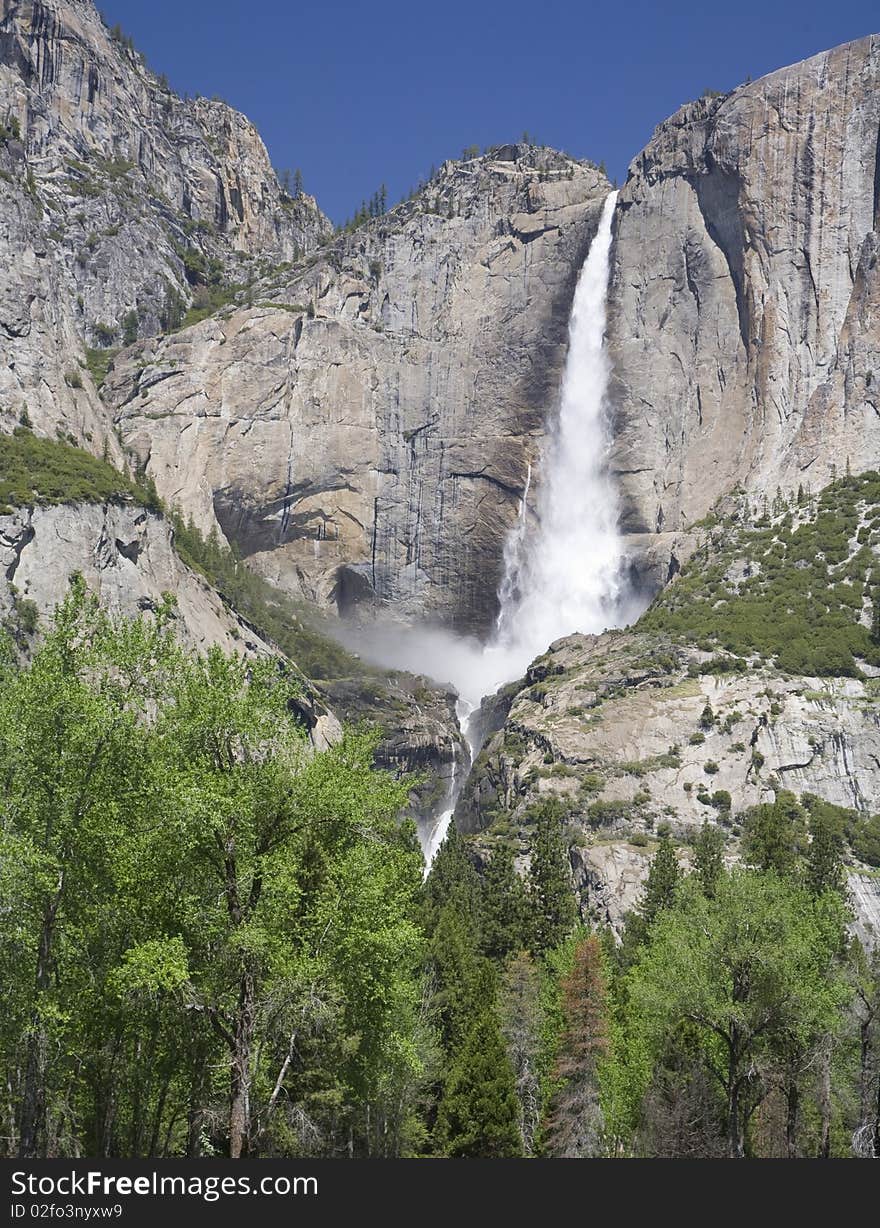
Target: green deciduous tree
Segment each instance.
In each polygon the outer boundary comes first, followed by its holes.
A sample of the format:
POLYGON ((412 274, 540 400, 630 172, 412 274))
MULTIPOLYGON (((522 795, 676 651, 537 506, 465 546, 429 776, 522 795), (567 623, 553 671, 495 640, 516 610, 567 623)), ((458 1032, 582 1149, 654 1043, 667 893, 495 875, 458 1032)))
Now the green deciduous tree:
POLYGON ((6 1147, 29 1157, 41 1154, 303 1153, 393 1154, 404 1145, 405 1122, 421 1063, 417 1047, 424 947, 414 915, 422 865, 411 825, 398 822, 407 784, 372 769, 373 739, 351 733, 329 751, 314 753, 296 722, 291 677, 278 661, 247 662, 212 651, 203 659, 182 651, 171 638, 172 603, 152 618, 115 621, 99 611, 78 580, 29 665, 16 671, 8 653, 0 664, 0 906, 16 923, 0 937, 0 959, 12 1006, 0 1024, 0 1061, 15 1109, 6 1120, 6 1147))
POLYGON ((676 1029, 688 1024, 696 1030, 703 1057, 724 1095, 729 1156, 745 1155, 749 1121, 767 1089, 767 1066, 780 1062, 793 1038, 802 1049, 835 1030, 849 993, 839 963, 846 913, 840 897, 832 892, 817 898, 806 889, 773 875, 740 870, 720 876, 713 899, 706 898, 693 882, 685 881, 676 902, 656 918, 650 939, 629 975, 629 1009, 632 1029, 643 1051, 656 1061, 676 1029))
POLYGON ((281 1016, 296 1017, 302 996, 320 985, 323 997, 341 1003, 339 1026, 356 1041, 339 1072, 346 1092, 357 1100, 374 1102, 395 1046, 403 1042, 397 1028, 412 1025, 418 933, 406 914, 419 883, 418 855, 393 824, 404 799, 403 786, 371 770, 372 741, 353 735, 320 756, 309 754, 291 713, 291 686, 275 662, 246 663, 213 650, 204 659, 188 660, 175 684, 172 700, 158 727, 176 776, 176 792, 187 801, 180 817, 190 852, 192 904, 191 960, 202 972, 192 979, 192 1009, 203 1014, 227 1050, 230 1074, 229 1149, 233 1158, 247 1153, 255 1126, 255 1090, 263 1073, 257 1066, 257 1033, 277 994, 288 1002, 281 1016))
MULTIPOLYGON (((113 891, 126 889, 124 857, 134 829, 148 817, 156 780, 143 719, 178 658, 162 617, 154 623, 132 622, 115 630, 87 595, 78 578, 29 668, 6 673, 0 693, 0 751, 4 841, 18 866, 15 940, 10 951, 17 985, 11 997, 18 1020, 18 1042, 11 1036, 8 1077, 20 1093, 19 1152, 25 1158, 45 1153, 52 1143, 51 1101, 69 1095, 64 1063, 50 1062, 50 1052, 76 1045, 76 1004, 91 998, 93 962, 106 956, 92 947, 93 908, 105 907, 113 891)), ((124 916, 108 918, 108 941, 118 940, 124 916)))

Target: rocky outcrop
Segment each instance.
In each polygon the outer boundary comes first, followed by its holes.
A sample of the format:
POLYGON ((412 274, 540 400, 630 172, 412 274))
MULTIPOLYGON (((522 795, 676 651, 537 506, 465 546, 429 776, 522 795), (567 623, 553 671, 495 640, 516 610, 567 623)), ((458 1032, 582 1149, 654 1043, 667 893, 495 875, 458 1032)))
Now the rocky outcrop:
POLYGON ((851 874, 848 879, 848 888, 855 914, 854 931, 864 946, 870 950, 880 945, 880 878, 862 874, 851 874))
MULTIPOLYGON (((0 516, 0 568, 6 583, 0 583, 0 622, 27 654, 68 590, 72 575, 79 574, 104 608, 114 614, 131 617, 158 612, 170 595, 175 600, 170 624, 181 643, 202 654, 212 647, 251 658, 282 654, 253 627, 233 611, 205 579, 183 563, 175 550, 169 521, 135 504, 115 502, 105 504, 85 503, 23 509, 0 516)), ((341 738, 341 724, 324 696, 304 678, 293 705, 316 750, 324 749, 341 738)))
POLYGON ((168 521, 134 504, 111 503, 63 505, 25 509, 0 517, 0 564, 7 583, 0 585, 0 615, 15 627, 21 622, 21 602, 33 602, 39 615, 48 616, 65 597, 72 573, 81 574, 87 586, 110 612, 131 616, 159 609, 166 593, 176 597, 175 626, 183 642, 201 651, 217 644, 226 650, 261 655, 271 650, 252 629, 236 618, 206 581, 182 563, 173 548, 168 521))
POLYGON ((20 422, 31 422, 40 433, 52 435, 57 429, 98 454, 104 451, 118 465, 122 466, 122 453, 110 421, 83 366, 84 348, 67 288, 68 273, 63 259, 54 250, 29 171, 23 145, 11 137, 0 141, 0 343, 3 359, 0 363, 0 424, 7 432, 20 422))
MULTIPOLYGON (((107 611, 131 617, 159 610, 168 594, 176 600, 171 624, 182 643, 201 653, 216 645, 228 652, 249 656, 282 655, 281 650, 232 609, 208 582, 179 559, 168 520, 132 503, 114 502, 105 504, 84 503, 22 509, 0 517, 0 568, 6 583, 0 583, 0 621, 28 651, 40 629, 33 616, 46 621, 67 593, 72 574, 79 573, 107 611)), ((318 750, 338 740, 343 723, 354 726, 368 724, 380 732, 375 761, 379 767, 414 778, 409 812, 419 823, 428 823, 445 800, 461 741, 455 711, 455 696, 425 678, 364 667, 362 674, 315 683, 302 677, 295 708, 318 750)), ((295 660, 284 667, 298 672, 295 660)))
POLYGON ((401 672, 377 671, 358 676, 321 682, 321 692, 341 720, 350 725, 366 725, 379 730, 381 739, 376 747, 375 760, 377 766, 396 775, 408 775, 414 780, 410 798, 410 813, 422 829, 428 827, 445 804, 458 762, 466 761, 467 753, 458 726, 455 707, 456 696, 427 678, 401 672))
POLYGON ((127 445, 135 449, 165 499, 182 507, 206 531, 216 524, 256 569, 285 589, 346 613, 374 608, 408 619, 429 616, 462 629, 484 630, 493 620, 503 543, 514 518, 559 385, 574 284, 609 186, 599 169, 532 146, 509 146, 463 163, 446 163, 416 198, 339 240, 308 265, 255 286, 252 305, 133 349, 117 365, 106 388, 127 445))
MULTIPOLYGON (((495 810, 516 811, 542 796, 559 796, 586 830, 650 831, 662 821, 683 832, 720 813, 708 800, 718 791, 729 793, 723 818, 774 797, 779 787, 817 795, 834 804, 866 813, 880 811, 880 711, 873 679, 783 677, 771 668, 754 668, 743 674, 699 674, 693 669, 710 656, 644 634, 609 634, 598 637, 572 636, 558 642, 530 668, 525 685, 512 704, 504 728, 486 745, 484 771, 496 774, 495 810), (711 723, 703 717, 708 705, 711 723)), ((465 827, 474 825, 467 792, 458 804, 465 827)), ((493 810, 480 806, 483 821, 493 810)))
POLYGON ((587 917, 594 924, 610 926, 618 936, 622 933, 626 915, 637 905, 648 873, 651 853, 649 849, 633 847, 623 842, 594 844, 588 848, 575 848, 570 851, 574 887, 583 903, 587 917))
MULTIPOLYGON (((624 915, 638 899, 657 832, 664 826, 685 846, 705 821, 719 824, 728 837, 727 860, 736 858, 742 813, 752 805, 773 801, 780 789, 813 795, 866 816, 880 811, 880 710, 875 679, 790 677, 759 666, 741 675, 698 673, 710 655, 651 635, 629 632, 563 638, 532 665, 501 729, 491 737, 477 759, 456 808, 455 824, 466 833, 480 833, 479 840, 512 839, 524 850, 531 806, 557 798, 564 816, 575 884, 585 915, 619 929, 624 915)), ((856 863, 850 873, 850 890, 863 938, 878 921, 876 879, 856 863)), ((686 864, 686 847, 678 851, 686 864)))
POLYGON ((61 428, 98 452, 110 430, 101 413, 88 371, 83 371, 83 344, 108 349, 177 324, 188 306, 230 296, 234 285, 311 251, 332 228, 310 196, 292 197, 280 186, 255 128, 240 114, 219 100, 178 98, 126 40, 111 35, 90 0, 33 0, 4 6, 0 27, 0 212, 0 331, 7 356, 0 379, 3 415, 14 420, 26 409, 38 430, 61 428))
POLYGON ((655 586, 665 581, 681 530, 705 514, 718 496, 740 484, 759 493, 803 484, 817 489, 850 464, 855 471, 880 462, 880 266, 877 261, 880 200, 880 36, 874 35, 828 52, 717 97, 705 97, 684 106, 658 128, 647 148, 633 161, 618 207, 610 298, 610 341, 614 363, 615 441, 612 462, 622 495, 623 525, 655 586))

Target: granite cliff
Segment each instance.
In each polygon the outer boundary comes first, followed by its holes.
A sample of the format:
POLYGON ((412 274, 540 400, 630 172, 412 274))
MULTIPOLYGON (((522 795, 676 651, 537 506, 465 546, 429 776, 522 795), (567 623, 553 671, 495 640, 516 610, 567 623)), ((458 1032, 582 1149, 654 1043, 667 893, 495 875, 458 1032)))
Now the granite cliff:
POLYGON ((609 341, 615 365, 613 467, 623 503, 623 526, 656 587, 689 544, 679 536, 723 494, 741 484, 761 494, 808 484, 816 491, 849 464, 855 471, 877 465, 880 449, 877 371, 880 366, 880 268, 877 263, 880 198, 880 36, 874 35, 832 50, 721 95, 688 103, 658 127, 647 147, 634 159, 620 197, 609 305, 609 341))
POLYGON ((216 525, 257 570, 284 589, 349 615, 357 608, 409 621, 428 616, 464 631, 483 631, 494 618, 503 544, 512 524, 557 391, 574 285, 609 185, 601 171, 550 151, 511 145, 465 162, 445 164, 416 197, 328 246, 306 263, 254 286, 253 302, 170 336, 151 339, 119 356, 105 390, 127 447, 132 448, 166 500, 181 507, 206 532, 216 525))
POLYGON ((8 423, 26 409, 35 426, 49 434, 58 426, 98 453, 106 440, 118 458, 118 446, 94 390, 96 367, 85 368, 86 346, 100 352, 98 373, 116 346, 179 324, 189 307, 214 304, 267 267, 311 251, 332 227, 308 195, 290 196, 279 184, 259 135, 249 120, 220 100, 179 98, 120 33, 108 31, 91 0, 4 0, 0 29, 0 270, 0 326, 5 360, 0 369, 0 411, 8 423))

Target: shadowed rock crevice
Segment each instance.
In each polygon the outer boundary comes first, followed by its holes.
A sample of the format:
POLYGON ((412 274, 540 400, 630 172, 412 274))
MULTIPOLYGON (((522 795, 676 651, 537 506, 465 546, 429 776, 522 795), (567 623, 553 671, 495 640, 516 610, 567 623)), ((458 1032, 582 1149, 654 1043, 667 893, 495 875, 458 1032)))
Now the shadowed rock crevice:
MULTIPOLYGON (((745 281, 744 259, 745 241, 739 204, 741 185, 737 175, 724 170, 716 163, 711 151, 707 149, 705 157, 706 172, 691 179, 703 218, 707 233, 723 254, 728 267, 735 294, 740 335, 744 348, 749 348, 750 326, 745 281)), ((701 306, 697 298, 698 311, 701 306)))

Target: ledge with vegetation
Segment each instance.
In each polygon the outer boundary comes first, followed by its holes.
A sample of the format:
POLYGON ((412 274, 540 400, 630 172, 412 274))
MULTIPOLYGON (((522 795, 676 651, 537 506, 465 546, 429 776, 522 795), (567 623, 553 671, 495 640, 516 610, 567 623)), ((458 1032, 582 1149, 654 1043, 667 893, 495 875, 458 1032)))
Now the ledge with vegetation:
POLYGON ((638 624, 640 630, 665 632, 708 651, 723 650, 740 658, 758 657, 773 663, 781 672, 811 676, 863 676, 862 666, 880 667, 880 569, 875 552, 880 544, 880 473, 868 472, 836 480, 815 497, 802 490, 790 502, 779 492, 771 506, 753 509, 743 495, 737 513, 723 517, 712 515, 698 527, 705 531, 704 541, 673 583, 663 590, 638 624))
POLYGON ((8 514, 16 507, 50 506, 66 503, 134 502, 152 510, 162 510, 152 482, 139 483, 122 474, 105 458, 98 458, 64 439, 53 440, 35 435, 28 427, 20 426, 10 435, 0 435, 0 514, 8 514))

